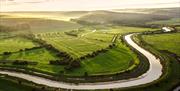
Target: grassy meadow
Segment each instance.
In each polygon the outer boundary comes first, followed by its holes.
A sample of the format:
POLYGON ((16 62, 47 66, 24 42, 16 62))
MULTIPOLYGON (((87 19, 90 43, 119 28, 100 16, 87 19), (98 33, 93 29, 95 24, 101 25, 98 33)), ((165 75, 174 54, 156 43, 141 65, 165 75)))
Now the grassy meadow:
MULTIPOLYGON (((131 67, 132 65, 131 63, 135 61, 137 63, 139 62, 136 55, 132 52, 125 45, 121 43, 120 39, 118 38, 115 43, 117 44, 117 47, 108 50, 107 52, 99 54, 99 55, 93 58, 86 59, 81 61, 81 67, 79 68, 74 69, 71 71, 67 71, 63 68, 66 66, 60 65, 50 65, 49 62, 51 60, 55 60, 61 58, 56 56, 53 52, 49 51, 44 48, 35 49, 19 52, 12 53, 11 55, 6 56, 2 55, 0 56, 1 60, 26 60, 36 62, 39 64, 35 65, 22 66, 26 68, 31 68, 55 74, 62 74, 59 72, 64 71, 65 73, 63 74, 72 76, 74 75, 79 76, 83 76, 86 71, 89 75, 90 75, 111 74, 123 71, 131 67)), ((122 34, 127 33, 131 31, 138 31, 136 32, 151 30, 150 28, 146 28, 126 27, 122 26, 120 27, 109 27, 103 31, 105 29, 97 29, 97 30, 93 32, 94 31, 89 28, 85 28, 84 32, 80 33, 77 37, 68 35, 63 32, 55 32, 37 33, 35 34, 37 38, 40 38, 51 44, 58 49, 66 52, 76 58, 100 49, 102 49, 108 47, 108 45, 112 43, 112 40, 115 34, 122 34)), ((19 67, 19 66, 8 64, 5 65, 9 65, 13 67, 19 67)), ((25 47, 24 43, 20 45, 25 47)), ((15 40, 11 43, 16 42, 15 40)), ((6 47, 6 51, 8 50, 6 47)), ((8 49, 11 50, 11 48, 8 49)), ((19 47, 22 48, 24 47, 19 47)))
POLYGON ((0 77, 0 91, 13 91, 11 90, 16 91, 32 91, 32 88, 27 86, 23 86, 17 83, 18 82, 13 82, 6 79, 0 77), (7 88, 7 86, 8 86, 8 87, 7 88))
POLYGON ((20 28, 19 30, 23 30, 25 31, 29 30, 34 33, 49 32, 64 31, 75 29, 79 28, 80 26, 81 28, 81 25, 73 22, 68 21, 56 20, 47 19, 39 18, 1 18, 0 21, 0 25, 7 26, 11 27, 20 28), (23 27, 22 29, 21 26, 26 26, 26 28, 23 27))
POLYGON ((178 50, 180 50, 180 46, 178 45, 180 45, 180 41, 177 39, 180 39, 180 33, 174 33, 172 34, 167 34, 153 35, 146 35, 148 36, 144 35, 143 38, 148 44, 149 44, 158 50, 167 50, 176 54, 180 55, 180 51, 178 50))
MULTIPOLYGON (((122 43, 120 38, 123 34, 135 32, 154 31, 160 29, 161 25, 179 25, 179 14, 175 14, 180 8, 173 9, 143 9, 139 11, 135 12, 121 12, 106 11, 85 11, 55 12, 8 12, 0 14, 0 67, 24 68, 35 70, 45 73, 51 73, 56 75, 77 76, 85 76, 85 72, 90 76, 98 75, 102 75, 115 74, 121 72, 132 70, 135 65, 136 67, 139 62, 138 55, 133 52, 123 43, 122 43), (58 50, 66 53, 74 59, 82 57, 88 54, 92 54, 97 51, 103 49, 107 48, 106 52, 101 52, 97 55, 92 57, 88 57, 79 61, 80 67, 70 70, 64 69, 69 65, 64 65, 60 64, 56 65, 50 64, 50 61, 58 60, 62 61, 63 57, 62 55, 57 55, 55 51, 53 51, 40 43, 30 38, 24 37, 21 35, 27 35, 29 34, 34 35, 37 40, 41 40, 46 43, 58 50), (32 62, 37 62, 37 65, 16 65, 11 63, 16 60, 22 61, 24 60, 32 62), (1 26, 5 26, 14 29, 14 31, 6 31, 6 28, 2 28, 1 26), (108 47, 113 43, 117 45, 109 49, 108 47), (151 29, 151 24, 158 25, 151 29), (9 54, 5 56, 4 52, 12 52, 9 54), (113 40, 116 35, 117 38, 114 42, 113 40), (4 60, 8 63, 3 64, 4 60)), ((166 34, 144 35, 143 39, 157 50, 167 50, 174 53, 180 55, 180 41, 177 39, 180 39, 180 33, 174 33, 170 34, 166 34)), ((22 87, 18 84, 12 83, 0 76, 0 91, 11 91, 12 89, 15 91, 31 91, 29 87, 22 87), (7 84, 10 88, 5 88, 7 84)), ((175 28, 180 29, 180 26, 175 28)))
POLYGON ((114 74, 125 70, 131 67, 133 65, 130 63, 135 62, 137 65, 139 62, 139 60, 138 60, 136 55, 129 50, 129 48, 128 48, 120 43, 119 43, 117 47, 112 49, 113 50, 109 50, 107 53, 103 53, 93 58, 87 59, 82 61, 81 64, 81 68, 75 69, 72 73, 75 75, 79 75, 85 73, 83 72, 88 72, 88 74, 96 75, 109 74, 114 74))
POLYGON ((15 52, 21 50, 19 49, 31 48, 39 45, 36 43, 34 43, 30 40, 24 38, 18 37, 14 37, 12 38, 0 39, 0 54, 2 54, 4 52, 15 52))
MULTIPOLYGON (((109 35, 110 37, 107 37, 103 39, 109 42, 100 41, 91 39, 92 40, 82 37, 76 37, 64 34, 65 33, 61 33, 56 36, 57 37, 45 36, 44 37, 42 36, 46 34, 40 34, 42 35, 38 37, 44 40, 48 43, 53 45, 56 48, 60 50, 64 51, 68 53, 73 57, 75 58, 80 57, 89 53, 91 53, 96 50, 108 47, 111 42, 111 41, 113 37, 113 35, 109 35)), ((103 38, 100 36, 95 36, 97 37, 93 37, 96 38, 103 38)), ((49 35, 52 35, 50 32, 49 35)), ((108 34, 106 34, 107 36, 108 36, 108 34)))
POLYGON ((152 24, 165 25, 180 25, 180 18, 174 18, 167 20, 155 21, 147 23, 148 24, 152 24))
MULTIPOLYGON (((0 44, 0 52, 14 51, 14 53, 7 55, 1 55, 0 58, 2 60, 25 60, 39 63, 36 65, 32 65, 24 66, 22 67, 29 68, 34 68, 39 70, 56 74, 61 74, 60 71, 64 71, 66 75, 71 75, 82 76, 86 71, 90 75, 111 74, 123 71, 131 67, 133 62, 138 63, 137 55, 130 51, 130 49, 120 42, 119 37, 123 34, 131 32, 136 32, 151 31, 156 29, 147 28, 133 27, 113 25, 108 26, 104 25, 82 25, 79 23, 74 21, 70 21, 72 17, 76 17, 77 19, 81 19, 81 17, 87 17, 91 13, 95 14, 99 12, 101 16, 102 13, 110 14, 110 12, 103 12, 99 11, 95 12, 53 12, 49 13, 45 12, 40 12, 8 13, 1 13, 5 16, 1 16, 0 25, 5 26, 14 27, 12 28, 17 28, 18 31, 10 32, 9 33, 16 35, 15 37, 4 39, 2 37, 0 44), (19 32, 20 31, 24 31, 30 33, 36 36, 37 39, 41 39, 50 44, 55 48, 59 50, 67 53, 74 58, 78 58, 83 56, 108 47, 113 41, 115 35, 119 35, 116 41, 115 40, 116 47, 108 50, 107 52, 98 54, 98 55, 92 58, 85 59, 80 61, 81 67, 73 69, 72 71, 68 71, 64 69, 65 65, 50 65, 49 62, 51 60, 58 60, 62 58, 57 56, 57 55, 51 51, 45 48, 31 49, 33 50, 18 51, 21 49, 34 47, 39 45, 29 40, 25 39, 21 39, 17 37, 19 32)), ((17 65, 6 64, 14 67, 18 67, 21 65, 17 65)), ((114 12, 113 15, 117 16, 114 12)))

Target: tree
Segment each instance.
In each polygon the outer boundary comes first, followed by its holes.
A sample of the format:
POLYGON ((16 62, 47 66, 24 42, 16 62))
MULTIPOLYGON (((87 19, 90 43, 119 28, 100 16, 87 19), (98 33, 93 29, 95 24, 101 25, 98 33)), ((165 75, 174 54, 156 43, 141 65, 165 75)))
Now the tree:
POLYGON ((22 84, 23 83, 19 80, 18 79, 18 84, 22 84))
POLYGON ((88 76, 88 72, 84 72, 84 76, 87 77, 88 76))
POLYGON ((75 60, 73 61, 69 64, 73 67, 80 67, 80 61, 79 60, 75 60))
POLYGON ((10 55, 12 53, 10 52, 3 52, 3 55, 10 55))

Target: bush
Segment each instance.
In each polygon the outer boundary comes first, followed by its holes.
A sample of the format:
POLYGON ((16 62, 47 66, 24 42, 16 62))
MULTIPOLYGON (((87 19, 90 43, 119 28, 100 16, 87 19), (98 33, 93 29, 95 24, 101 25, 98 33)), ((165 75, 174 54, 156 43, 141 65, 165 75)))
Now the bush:
POLYGON ((12 53, 10 52, 3 52, 3 55, 10 55, 12 53))
POLYGON ((50 59, 49 64, 54 65, 65 65, 69 64, 70 60, 66 59, 62 59, 64 60, 51 60, 50 59))
POLYGON ((88 76, 88 72, 85 72, 84 75, 86 78, 88 76))
POLYGON ((34 62, 24 61, 16 60, 11 63, 14 65, 37 65, 38 63, 39 62, 34 62))
POLYGON ((70 65, 70 66, 74 68, 79 67, 80 67, 80 61, 76 60, 75 60, 71 62, 70 65))
POLYGON ((71 70, 73 68, 69 65, 67 66, 65 66, 64 69, 67 70, 71 70))
POLYGON ((13 65, 28 65, 28 62, 27 61, 23 61, 15 60, 13 63, 13 65))

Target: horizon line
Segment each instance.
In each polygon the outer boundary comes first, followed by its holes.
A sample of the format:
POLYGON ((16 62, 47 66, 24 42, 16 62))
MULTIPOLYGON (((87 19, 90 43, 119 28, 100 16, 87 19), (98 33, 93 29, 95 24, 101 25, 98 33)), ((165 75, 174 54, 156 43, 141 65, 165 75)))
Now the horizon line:
POLYGON ((114 9, 116 8, 112 9, 104 9, 90 10, 64 10, 66 11, 60 10, 25 10, 27 11, 23 10, 11 11, 1 11, 0 9, 0 13, 13 12, 84 12, 97 11, 105 11, 118 10, 122 10, 127 9, 131 10, 142 9, 165 9, 176 8, 180 8, 180 6, 176 7, 178 6, 173 6, 175 7, 149 7, 135 8, 121 8, 117 9, 119 8, 114 9))

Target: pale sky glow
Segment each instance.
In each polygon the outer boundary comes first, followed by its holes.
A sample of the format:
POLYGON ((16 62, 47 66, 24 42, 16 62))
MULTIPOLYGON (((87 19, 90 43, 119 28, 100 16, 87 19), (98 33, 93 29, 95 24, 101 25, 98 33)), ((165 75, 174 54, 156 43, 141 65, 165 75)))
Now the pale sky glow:
POLYGON ((0 0, 0 11, 79 11, 83 10, 87 11, 94 10, 103 10, 116 9, 133 8, 157 8, 174 7, 180 7, 180 0, 0 0))

